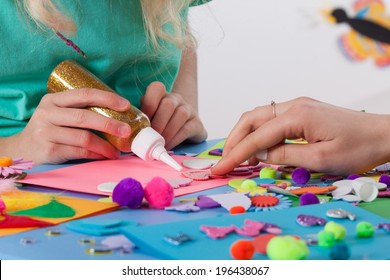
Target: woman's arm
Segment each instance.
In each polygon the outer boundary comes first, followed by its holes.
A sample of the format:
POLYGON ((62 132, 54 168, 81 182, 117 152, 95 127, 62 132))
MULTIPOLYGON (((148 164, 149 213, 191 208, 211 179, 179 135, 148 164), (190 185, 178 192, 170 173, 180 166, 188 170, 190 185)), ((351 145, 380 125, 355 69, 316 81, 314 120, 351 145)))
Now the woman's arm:
POLYGON ((268 163, 298 166, 307 168, 315 171, 338 175, 347 175, 353 173, 362 173, 390 160, 390 115, 371 114, 335 106, 309 98, 301 97, 290 101, 276 104, 275 110, 269 105, 258 107, 251 111, 244 113, 233 129, 226 141, 222 158, 217 165, 212 168, 212 172, 218 175, 227 173, 244 161, 249 160, 253 165, 260 161, 268 163), (309 144, 286 144, 284 139, 295 139, 304 138, 309 144))

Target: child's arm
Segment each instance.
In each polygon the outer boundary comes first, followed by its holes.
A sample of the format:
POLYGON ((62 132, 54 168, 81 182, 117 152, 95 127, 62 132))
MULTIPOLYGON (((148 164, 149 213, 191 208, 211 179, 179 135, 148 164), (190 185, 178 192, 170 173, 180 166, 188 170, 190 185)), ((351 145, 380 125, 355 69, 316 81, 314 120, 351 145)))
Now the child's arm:
POLYGON ((158 82, 155 82, 148 86, 145 96, 141 99, 142 111, 149 116, 153 128, 157 131, 162 134, 166 141, 166 148, 170 149, 176 146, 186 140, 195 143, 199 143, 207 138, 207 133, 199 117, 198 110, 197 68, 196 57, 196 52, 193 50, 187 50, 183 52, 179 72, 173 88, 172 93, 167 93, 164 85, 158 82))
POLYGON ((28 160, 33 160, 36 164, 47 163, 61 163, 72 159, 89 158, 97 159, 106 158, 118 158, 119 152, 111 144, 90 131, 95 130, 123 137, 128 137, 131 132, 128 125, 119 121, 98 114, 84 108, 89 106, 106 107, 119 111, 124 111, 128 109, 130 105, 128 101, 114 93, 93 89, 78 89, 70 91, 51 94, 46 94, 41 101, 27 125, 20 133, 6 138, 0 138, 0 155, 12 157, 22 157, 28 160))

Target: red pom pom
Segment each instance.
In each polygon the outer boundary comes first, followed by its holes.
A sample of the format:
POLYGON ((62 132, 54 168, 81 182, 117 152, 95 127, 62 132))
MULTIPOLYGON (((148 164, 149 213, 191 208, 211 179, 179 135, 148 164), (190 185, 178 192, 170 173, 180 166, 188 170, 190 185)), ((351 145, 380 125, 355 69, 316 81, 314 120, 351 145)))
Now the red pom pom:
POLYGON ((166 207, 171 205, 174 197, 174 193, 173 188, 166 180, 160 177, 154 177, 146 186, 144 190, 145 194, 145 198, 148 202, 150 207, 153 208, 162 209, 166 207))
POLYGON ((246 211, 244 207, 240 206, 234 206, 230 208, 229 213, 232 214, 236 214, 245 213, 246 211))
POLYGON ((245 240, 241 239, 236 241, 231 245, 230 250, 231 255, 234 259, 239 260, 251 260, 255 252, 255 247, 252 241, 250 240, 245 240))

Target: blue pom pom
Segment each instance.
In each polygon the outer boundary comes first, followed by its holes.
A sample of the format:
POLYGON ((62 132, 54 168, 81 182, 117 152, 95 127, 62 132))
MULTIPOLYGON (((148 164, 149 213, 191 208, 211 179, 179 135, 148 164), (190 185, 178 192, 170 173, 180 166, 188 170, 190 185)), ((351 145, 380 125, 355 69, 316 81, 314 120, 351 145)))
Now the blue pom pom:
POLYGON ((345 260, 349 259, 351 254, 348 246, 344 243, 336 243, 332 248, 330 254, 330 258, 334 260, 345 260))

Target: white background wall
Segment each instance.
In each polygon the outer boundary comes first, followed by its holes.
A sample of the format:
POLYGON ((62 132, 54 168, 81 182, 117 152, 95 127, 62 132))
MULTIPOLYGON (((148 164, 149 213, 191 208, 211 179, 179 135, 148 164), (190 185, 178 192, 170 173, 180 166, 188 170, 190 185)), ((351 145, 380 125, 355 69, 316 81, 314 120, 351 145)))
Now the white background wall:
MULTIPOLYGON (((349 108, 379 113, 390 113, 390 67, 378 68, 371 58, 363 62, 351 62, 342 53, 337 39, 351 29, 346 25, 334 25, 326 21, 321 13, 322 9, 338 6, 346 9, 351 17, 354 13, 352 6, 353 0, 214 0, 209 4, 191 9, 190 20, 199 42, 199 89, 200 115, 209 132, 209 139, 226 137, 242 113, 260 105, 269 104, 271 100, 279 102, 300 96, 309 96, 320 100, 349 108)), ((386 4, 390 15, 390 1, 386 0, 386 4)))

